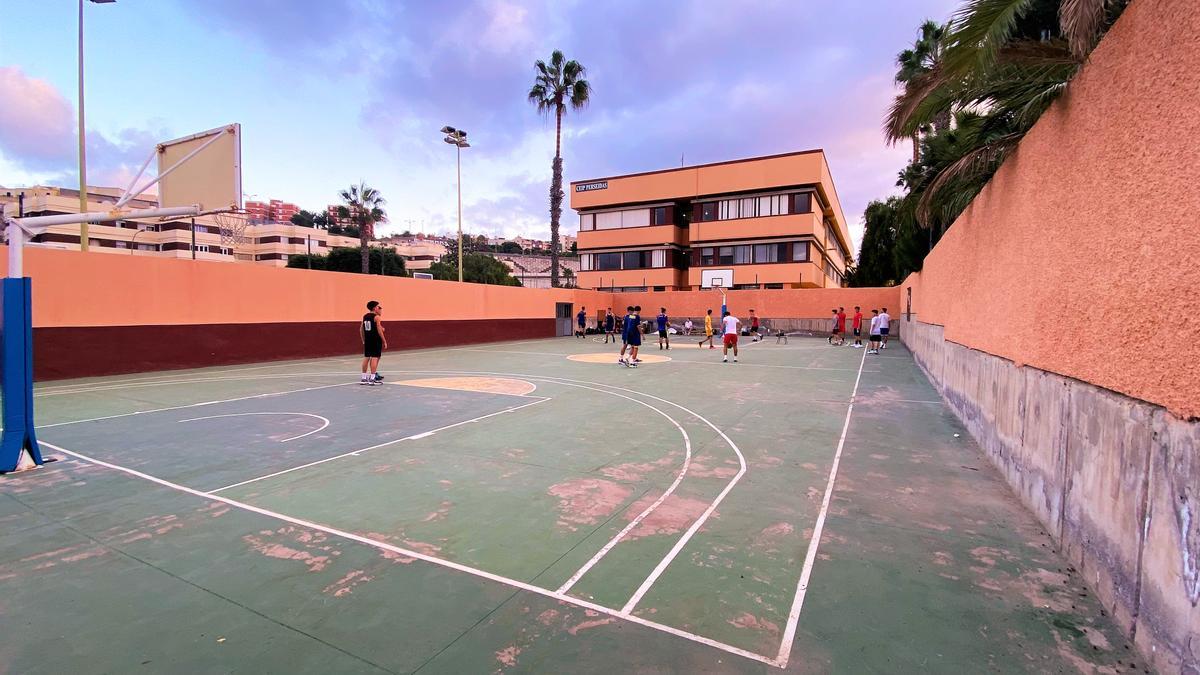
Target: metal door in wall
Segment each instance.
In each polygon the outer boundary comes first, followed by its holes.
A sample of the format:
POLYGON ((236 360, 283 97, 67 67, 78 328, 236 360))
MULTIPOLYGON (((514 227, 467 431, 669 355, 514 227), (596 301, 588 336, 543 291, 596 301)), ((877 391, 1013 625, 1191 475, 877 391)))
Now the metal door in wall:
POLYGON ((556 336, 569 336, 573 335, 573 303, 556 303, 556 336))

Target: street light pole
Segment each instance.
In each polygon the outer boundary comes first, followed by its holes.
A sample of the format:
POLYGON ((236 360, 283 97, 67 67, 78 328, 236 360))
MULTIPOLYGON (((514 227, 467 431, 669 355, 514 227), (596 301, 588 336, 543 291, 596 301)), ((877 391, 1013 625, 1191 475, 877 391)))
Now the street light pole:
POLYGON ((446 135, 444 139, 445 142, 456 146, 457 166, 458 217, 458 281, 463 282, 463 270, 464 266, 463 253, 462 214, 461 169, 461 149, 471 147, 466 139, 467 131, 448 126, 444 126, 440 131, 446 135))
MULTIPOLYGON (((79 167, 79 196, 80 214, 88 213, 87 202, 86 169, 84 92, 84 0, 79 0, 78 9, 78 141, 79 167)), ((80 251, 88 252, 89 225, 85 222, 80 224, 80 251)))
MULTIPOLYGON (((78 7, 78 51, 77 55, 78 65, 78 143, 79 165, 79 196, 80 214, 88 213, 87 198, 86 154, 85 114, 84 95, 84 0, 79 0, 78 7)), ((89 249, 89 227, 86 221, 80 224, 80 250, 86 253, 89 249)), ((90 0, 95 3, 108 4, 117 0, 90 0)))
POLYGON ((462 145, 456 144, 457 166, 457 174, 458 210, 458 281, 463 283, 463 270, 464 266, 463 251, 462 212, 461 170, 461 153, 462 145))

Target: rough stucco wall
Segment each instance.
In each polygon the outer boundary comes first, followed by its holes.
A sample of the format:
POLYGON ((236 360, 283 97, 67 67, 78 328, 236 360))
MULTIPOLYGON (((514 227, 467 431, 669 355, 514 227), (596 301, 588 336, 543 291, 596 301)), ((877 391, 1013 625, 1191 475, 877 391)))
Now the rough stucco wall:
MULTIPOLYGON (((848 316, 852 316, 854 305, 862 306, 864 315, 869 319, 870 309, 886 307, 895 322, 899 320, 902 310, 900 289, 896 287, 881 288, 778 289, 774 290, 731 290, 727 292, 727 300, 730 311, 740 317, 745 318, 749 309, 754 309, 761 318, 802 318, 823 319, 831 316, 831 310, 840 306, 846 308, 848 316)), ((670 315, 680 317, 702 317, 710 307, 716 316, 720 315, 721 295, 717 291, 688 291, 643 292, 635 293, 619 292, 613 295, 614 311, 621 313, 627 305, 642 305, 644 314, 654 315, 660 307, 666 307, 670 315)))
POLYGON ((1200 286, 1200 2, 1194 0, 1134 0, 1074 81, 927 258, 921 273, 909 276, 901 288, 902 301, 911 292, 914 318, 901 335, 935 384, 1015 490, 1055 536, 1066 554, 1152 665, 1165 672, 1200 673, 1200 401, 1199 315, 1195 307, 1200 286))
POLYGON ((1061 374, 1161 405, 1181 417, 1200 417, 1200 351, 1195 346, 1200 323, 1200 138, 1200 3, 1195 0, 1134 0, 1092 55, 1088 64, 927 258, 922 272, 904 283, 913 287, 913 310, 922 321, 944 326, 946 339, 1023 364, 1061 374))

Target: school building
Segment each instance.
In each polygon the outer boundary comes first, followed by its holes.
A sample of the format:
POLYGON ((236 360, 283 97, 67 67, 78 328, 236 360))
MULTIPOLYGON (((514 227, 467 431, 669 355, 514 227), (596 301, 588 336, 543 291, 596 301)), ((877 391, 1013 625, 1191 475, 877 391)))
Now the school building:
POLYGON ((571 182, 571 206, 578 214, 579 287, 620 291, 681 290, 719 286, 741 289, 822 288, 842 286, 850 250, 849 233, 823 150, 812 150, 571 182))

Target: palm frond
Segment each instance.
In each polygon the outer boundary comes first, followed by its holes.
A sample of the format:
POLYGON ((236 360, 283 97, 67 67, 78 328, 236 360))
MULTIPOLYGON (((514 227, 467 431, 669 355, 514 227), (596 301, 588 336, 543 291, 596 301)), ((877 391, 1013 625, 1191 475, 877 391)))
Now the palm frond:
POLYGON ((1019 133, 1011 133, 991 140, 970 150, 940 171, 924 190, 918 203, 916 214, 919 221, 925 226, 929 226, 935 205, 943 190, 952 183, 966 181, 972 178, 990 174, 1016 146, 1023 134, 1019 133))
POLYGON ((948 44, 944 59, 951 70, 964 70, 987 66, 994 62, 998 52, 1013 34, 1019 20, 1030 8, 1035 0, 969 0, 956 12, 952 21, 955 29, 947 36, 948 44))
POLYGON ((1099 37, 1104 21, 1109 0, 1062 0, 1059 9, 1059 21, 1061 29, 1069 43, 1071 51, 1075 56, 1081 59, 1085 58, 1095 45, 1099 37))

